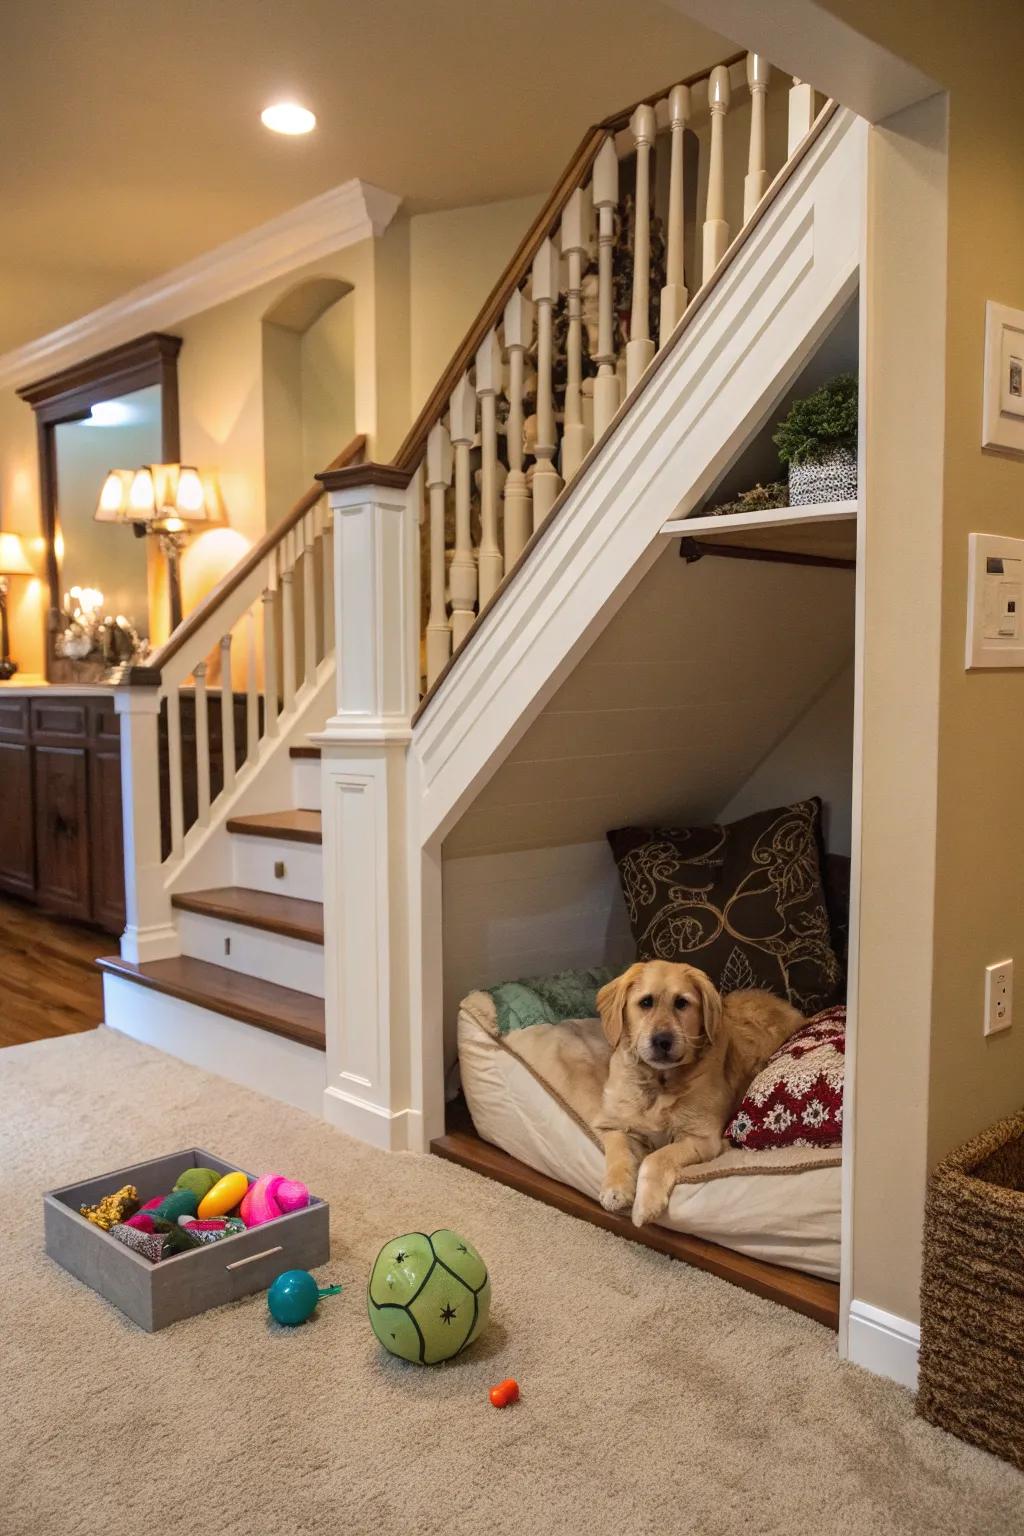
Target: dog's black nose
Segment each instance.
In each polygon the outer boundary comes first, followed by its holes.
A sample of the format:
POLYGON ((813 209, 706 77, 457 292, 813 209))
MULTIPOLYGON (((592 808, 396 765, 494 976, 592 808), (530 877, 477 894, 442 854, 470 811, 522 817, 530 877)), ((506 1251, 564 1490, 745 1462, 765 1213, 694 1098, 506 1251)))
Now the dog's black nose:
POLYGON ((674 1044, 674 1035, 670 1032, 658 1032, 651 1037, 651 1047, 657 1055, 666 1057, 671 1054, 674 1044))

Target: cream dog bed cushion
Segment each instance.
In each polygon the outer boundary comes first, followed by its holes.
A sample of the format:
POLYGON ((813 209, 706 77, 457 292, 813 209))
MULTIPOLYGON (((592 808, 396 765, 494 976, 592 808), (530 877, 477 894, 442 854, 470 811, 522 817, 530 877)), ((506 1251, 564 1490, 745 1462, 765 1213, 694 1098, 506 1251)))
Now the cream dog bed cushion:
MULTIPOLYGON (((458 1016, 458 1049, 463 1090, 478 1134, 534 1169, 597 1199, 603 1174, 603 1153, 598 1135, 591 1128, 599 1103, 594 1066, 607 1063, 608 1049, 597 1019, 535 1024, 500 1035, 494 1001, 487 992, 474 992, 464 999, 458 1016)), ((674 1192, 661 1226, 706 1238, 743 1254, 831 1280, 839 1279, 841 1156, 831 1149, 789 1148, 757 1152, 729 1150, 712 1162, 692 1169, 674 1192)))

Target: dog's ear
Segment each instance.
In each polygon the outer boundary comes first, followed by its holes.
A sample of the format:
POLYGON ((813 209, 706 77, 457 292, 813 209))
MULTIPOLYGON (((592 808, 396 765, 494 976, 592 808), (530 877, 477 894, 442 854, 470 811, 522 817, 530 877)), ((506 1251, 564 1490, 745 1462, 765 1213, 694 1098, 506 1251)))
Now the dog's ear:
POLYGON ((612 1050, 616 1050, 625 1024, 624 1013, 627 989, 639 969, 638 965, 634 964, 618 977, 604 985, 597 993, 597 1007, 605 1035, 612 1050))
POLYGON ((701 995, 704 1032, 709 1043, 713 1044, 721 1024, 723 1007, 721 994, 706 973, 697 968, 693 968, 693 979, 701 995))

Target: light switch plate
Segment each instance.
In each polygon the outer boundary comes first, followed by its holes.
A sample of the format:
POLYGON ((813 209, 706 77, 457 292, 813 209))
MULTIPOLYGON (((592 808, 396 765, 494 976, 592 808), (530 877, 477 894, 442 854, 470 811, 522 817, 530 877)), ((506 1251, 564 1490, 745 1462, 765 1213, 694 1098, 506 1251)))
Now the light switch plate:
POLYGON ((986 966, 985 988, 984 1034, 987 1036, 1007 1030, 1012 1026, 1013 976, 1013 959, 986 966))
POLYGON ((999 668, 1024 667, 1024 539, 972 532, 969 537, 967 626, 965 666, 969 670, 999 668))
POLYGON ((990 301, 986 305, 985 370, 984 378, 982 447, 1024 455, 1024 312, 990 301))

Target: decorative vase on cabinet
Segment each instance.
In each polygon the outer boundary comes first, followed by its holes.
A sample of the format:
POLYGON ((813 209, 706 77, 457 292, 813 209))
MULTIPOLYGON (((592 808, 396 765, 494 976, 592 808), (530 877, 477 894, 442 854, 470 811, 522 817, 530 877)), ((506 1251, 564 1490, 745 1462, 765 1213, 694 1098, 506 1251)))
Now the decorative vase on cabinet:
POLYGON ((856 500, 858 486, 856 454, 848 448, 837 447, 819 459, 800 463, 791 462, 789 466, 789 506, 801 506, 832 502, 856 500))

